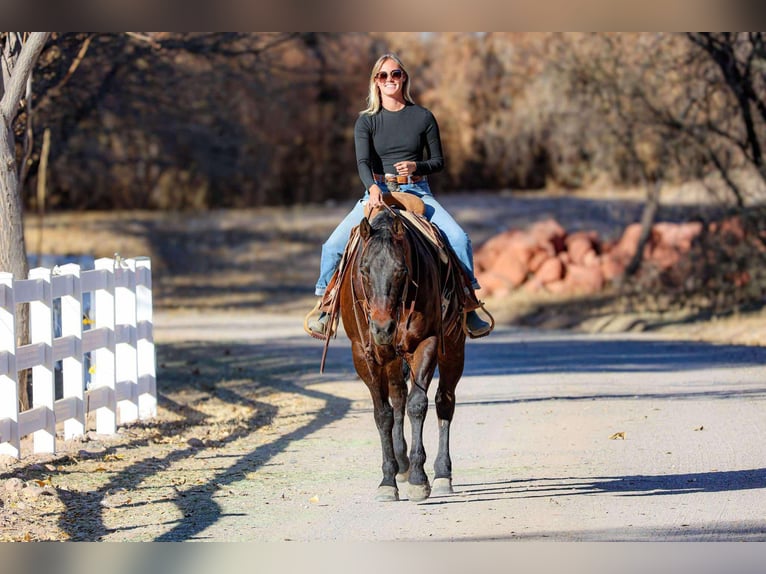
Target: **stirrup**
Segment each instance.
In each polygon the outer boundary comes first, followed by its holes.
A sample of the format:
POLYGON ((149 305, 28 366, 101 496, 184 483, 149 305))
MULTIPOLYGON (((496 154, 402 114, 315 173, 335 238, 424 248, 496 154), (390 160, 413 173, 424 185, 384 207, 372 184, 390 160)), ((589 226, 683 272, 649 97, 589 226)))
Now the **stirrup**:
POLYGON ((319 340, 325 340, 332 335, 332 329, 330 324, 329 315, 328 320, 324 333, 319 333, 310 329, 308 324, 312 316, 318 312, 323 300, 320 298, 310 312, 305 317, 303 326, 306 333, 312 337, 319 340))
POLYGON ((462 327, 465 334, 472 339, 478 339, 489 335, 494 330, 495 324, 494 317, 485 307, 483 302, 479 301, 479 307, 472 310, 477 311, 480 307, 489 319, 489 328, 486 332, 475 334, 468 329, 467 324, 467 315, 469 311, 463 312, 462 323, 462 327))

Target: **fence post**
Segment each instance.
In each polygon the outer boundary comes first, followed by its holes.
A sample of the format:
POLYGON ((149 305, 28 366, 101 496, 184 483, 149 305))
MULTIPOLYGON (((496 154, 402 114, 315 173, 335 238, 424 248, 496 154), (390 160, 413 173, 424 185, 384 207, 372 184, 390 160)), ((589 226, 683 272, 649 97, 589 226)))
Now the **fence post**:
POLYGON ((18 432, 19 401, 18 390, 18 377, 16 366, 15 300, 13 290, 13 277, 11 273, 0 272, 0 442, 0 454, 10 455, 16 458, 20 458, 20 438, 18 432), (3 421, 9 422, 3 425, 3 421))
POLYGON ((136 269, 136 318, 138 333, 136 345, 138 359, 137 363, 139 388, 138 404, 140 419, 156 417, 157 412, 156 373, 156 364, 155 347, 153 337, 153 311, 151 265, 151 260, 147 257, 136 257, 135 261, 136 269))
POLYGON ((65 440, 84 435, 85 429, 84 394, 84 374, 82 345, 83 323, 83 307, 80 274, 80 266, 76 264, 65 264, 60 267, 61 272, 71 283, 71 288, 69 292, 61 297, 61 338, 70 337, 74 340, 74 350, 72 355, 62 359, 63 398, 75 398, 77 402, 76 413, 76 418, 67 419, 64 423, 64 434, 65 440))
POLYGON ((116 371, 119 375, 118 383, 128 391, 128 396, 118 402, 119 418, 121 424, 138 420, 138 389, 136 335, 136 292, 135 259, 126 259, 119 262, 115 272, 115 331, 118 336, 116 340, 116 371))
POLYGON ((98 408, 96 412, 96 433, 101 434, 112 434, 116 433, 115 360, 115 312, 114 289, 114 260, 110 258, 100 258, 95 261, 94 265, 95 269, 106 273, 106 287, 97 289, 93 294, 94 318, 94 328, 104 328, 108 333, 108 345, 93 351, 93 366, 94 370, 92 378, 94 390, 105 388, 107 395, 107 406, 98 408))
POLYGON ((41 285, 41 298, 30 301, 30 344, 41 344, 43 348, 42 361, 32 367, 32 408, 44 408, 44 428, 34 432, 34 453, 55 453, 55 386, 53 362, 53 313, 51 279, 51 269, 39 267, 29 271, 29 279, 38 281, 41 285))

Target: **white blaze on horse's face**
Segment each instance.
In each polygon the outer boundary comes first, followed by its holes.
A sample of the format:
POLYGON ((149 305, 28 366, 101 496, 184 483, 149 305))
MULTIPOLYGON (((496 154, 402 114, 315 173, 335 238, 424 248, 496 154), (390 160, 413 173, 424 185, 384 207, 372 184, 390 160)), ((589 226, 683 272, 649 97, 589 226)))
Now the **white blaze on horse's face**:
POLYGON ((368 305, 370 329, 374 342, 379 345, 389 345, 393 342, 397 321, 400 315, 408 275, 404 250, 406 246, 402 240, 404 229, 400 220, 386 213, 376 218, 372 225, 365 219, 360 226, 360 231, 364 244, 360 265, 361 279, 368 305))

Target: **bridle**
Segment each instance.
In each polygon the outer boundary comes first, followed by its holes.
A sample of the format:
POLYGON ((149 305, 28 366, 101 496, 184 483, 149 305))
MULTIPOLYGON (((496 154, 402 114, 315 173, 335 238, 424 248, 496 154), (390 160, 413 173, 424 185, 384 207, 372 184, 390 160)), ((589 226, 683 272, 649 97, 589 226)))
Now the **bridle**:
MULTIPOLYGON (((406 328, 409 327, 417 298, 418 282, 419 277, 413 278, 413 268, 419 276, 419 265, 413 265, 413 253, 415 249, 412 243, 411 233, 405 225, 404 230, 408 238, 409 249, 403 249, 404 255, 404 284, 400 298, 400 303, 396 306, 393 319, 395 326, 393 337, 395 344, 395 351, 398 356, 403 356, 403 352, 401 347, 400 330, 403 314, 406 313, 406 328), (414 289, 408 310, 406 307, 411 285, 414 289)), ((364 352, 369 367, 374 361, 373 349, 376 345, 373 339, 370 327, 372 320, 368 294, 365 290, 365 282, 360 280, 361 294, 357 293, 356 282, 352 276, 350 282, 354 313, 358 334, 366 333, 366 339, 364 343, 364 352)), ((361 247, 354 262, 357 267, 363 259, 370 240, 369 239, 361 244, 361 247)), ((390 213, 393 218, 400 218, 399 214, 388 205, 382 206, 390 213)))

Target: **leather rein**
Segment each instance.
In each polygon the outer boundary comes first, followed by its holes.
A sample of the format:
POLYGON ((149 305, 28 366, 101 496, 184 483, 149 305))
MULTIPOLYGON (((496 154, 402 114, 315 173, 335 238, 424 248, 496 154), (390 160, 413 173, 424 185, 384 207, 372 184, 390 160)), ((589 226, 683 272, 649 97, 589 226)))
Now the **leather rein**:
MULTIPOLYGON (((405 249, 404 257, 406 278, 404 287, 401 296, 401 303, 397 305, 394 319, 395 325, 394 341, 398 343, 395 347, 397 355, 402 356, 403 352, 401 348, 400 329, 403 314, 406 313, 405 319, 406 323, 405 329, 409 327, 418 293, 420 272, 419 264, 422 258, 416 246, 413 232, 405 223, 404 227, 409 239, 408 244, 410 249, 405 249), (410 302, 409 309, 406 307, 411 285, 415 289, 410 302), (419 265, 413 265, 413 252, 415 261, 419 265)), ((361 334, 366 332, 367 336, 364 345, 365 356, 369 367, 373 359, 372 349, 375 345, 369 325, 371 321, 371 312, 369 304, 369 299, 362 283, 361 297, 357 293, 354 278, 351 277, 351 290, 354 303, 353 307, 357 330, 361 334), (366 328, 363 327, 366 321, 366 328)), ((359 252, 353 261, 357 266, 362 259, 369 241, 363 243, 359 252)), ((389 206, 384 204, 384 208, 389 211, 394 218, 402 218, 399 214, 389 206)))

